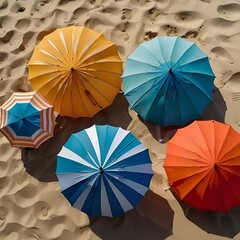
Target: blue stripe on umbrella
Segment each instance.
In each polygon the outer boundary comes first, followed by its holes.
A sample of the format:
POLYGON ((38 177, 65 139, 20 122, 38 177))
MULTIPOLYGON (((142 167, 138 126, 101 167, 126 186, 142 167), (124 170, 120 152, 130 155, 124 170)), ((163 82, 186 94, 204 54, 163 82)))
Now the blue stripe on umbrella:
POLYGON ((65 148, 71 149, 71 151, 82 157, 84 159, 90 164, 96 167, 98 167, 99 166, 96 154, 94 150, 91 142, 89 139, 88 135, 84 132, 82 131, 83 132, 79 132, 72 135, 64 146, 65 146, 65 148), (82 139, 82 141, 79 141, 79 139, 82 139))
MULTIPOLYGON (((115 163, 110 166, 109 165, 111 164, 106 164, 105 169, 106 167, 106 170, 110 169, 114 169, 127 166, 139 165, 145 163, 150 163, 149 154, 147 149, 143 151, 141 151, 141 152, 126 158, 127 159, 121 160, 123 161, 118 162, 115 163)), ((115 160, 117 161, 117 159, 115 160)))
POLYGON ((101 156, 101 166, 102 166, 105 159, 108 153, 108 152, 113 140, 117 133, 118 129, 117 127, 108 127, 110 126, 102 127, 96 126, 96 130, 98 134, 98 136, 102 136, 101 139, 101 141, 99 141, 100 152, 101 156))
POLYGON ((109 174, 107 174, 107 177, 113 184, 125 197, 130 203, 133 206, 137 205, 139 202, 143 197, 142 195, 135 191, 135 190, 124 184, 120 181, 113 177, 109 174))
POLYGON ((57 168, 56 171, 57 173, 61 173, 82 172, 96 172, 96 169, 91 168, 83 164, 81 164, 75 161, 59 156, 58 157, 59 164, 57 164, 57 168))

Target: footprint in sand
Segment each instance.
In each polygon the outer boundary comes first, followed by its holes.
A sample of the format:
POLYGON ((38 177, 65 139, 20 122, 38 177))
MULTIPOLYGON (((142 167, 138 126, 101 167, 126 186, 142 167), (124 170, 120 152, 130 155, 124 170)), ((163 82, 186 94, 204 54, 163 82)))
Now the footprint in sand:
POLYGON ((121 23, 117 25, 117 28, 122 32, 126 32, 127 28, 128 28, 129 22, 127 21, 125 22, 121 22, 121 23))
MULTIPOLYGON (((238 73, 233 74, 226 83, 226 87, 232 92, 239 93, 240 95, 240 84, 239 86, 240 78, 240 72, 236 72, 238 73)), ((238 96, 234 95, 235 100, 239 100, 236 97, 238 96)))
POLYGON ((165 31, 167 36, 172 35, 176 35, 178 31, 177 27, 176 27, 169 25, 164 25, 163 28, 165 31))
POLYGON ((14 30, 10 30, 12 31, 7 32, 4 36, 0 38, 0 43, 9 43, 12 38, 14 35, 14 30))
POLYGON ((201 2, 210 3, 213 1, 211 0, 200 0, 201 2))
POLYGON ((0 5, 0 10, 6 9, 8 6, 8 0, 5 0, 1 2, 0 5))
POLYGON ((225 61, 228 62, 229 64, 233 64, 234 63, 233 58, 224 48, 220 47, 216 47, 212 49, 210 55, 210 57, 217 59, 219 59, 223 61, 224 63, 225 61))
POLYGON ((30 26, 31 22, 29 19, 22 19, 18 21, 17 22, 15 26, 15 27, 20 30, 24 29, 24 30, 30 26))
POLYGON ((197 31, 188 31, 186 34, 182 35, 182 38, 190 39, 194 39, 198 36, 199 32, 197 31))
POLYGON ((158 34, 157 32, 153 32, 149 31, 150 32, 146 32, 144 36, 144 41, 147 41, 156 37, 158 34))
POLYGON ((234 3, 230 3, 232 4, 220 5, 217 9, 217 11, 221 17, 226 19, 230 21, 235 21, 240 20, 240 4, 234 3))
POLYGON ((127 20, 131 19, 131 18, 133 14, 131 9, 125 8, 123 9, 122 10, 122 14, 121 18, 122 20, 129 19, 127 20))
POLYGON ((13 3, 12 9, 11 7, 10 12, 15 14, 20 13, 25 11, 25 7, 22 6, 17 3, 15 3, 14 5, 13 3))
POLYGON ((4 52, 0 52, 0 64, 5 61, 8 56, 8 54, 4 52))
POLYGON ((155 21, 156 18, 161 14, 162 14, 163 10, 159 9, 158 6, 159 5, 156 5, 148 11, 148 17, 151 21, 155 21))

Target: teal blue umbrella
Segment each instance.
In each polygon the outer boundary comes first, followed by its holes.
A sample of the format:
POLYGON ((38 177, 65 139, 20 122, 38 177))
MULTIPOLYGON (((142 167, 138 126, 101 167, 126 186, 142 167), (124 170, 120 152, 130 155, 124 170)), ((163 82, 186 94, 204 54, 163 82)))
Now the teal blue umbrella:
POLYGON ((215 76, 211 68, 207 55, 202 52, 195 44, 182 39, 178 37, 157 37, 149 41, 139 45, 135 51, 127 58, 126 66, 122 76, 124 90, 124 94, 128 101, 131 108, 134 110, 146 121, 158 123, 162 126, 182 126, 196 119, 200 118, 202 113, 208 104, 212 102, 212 97, 213 83, 215 76))

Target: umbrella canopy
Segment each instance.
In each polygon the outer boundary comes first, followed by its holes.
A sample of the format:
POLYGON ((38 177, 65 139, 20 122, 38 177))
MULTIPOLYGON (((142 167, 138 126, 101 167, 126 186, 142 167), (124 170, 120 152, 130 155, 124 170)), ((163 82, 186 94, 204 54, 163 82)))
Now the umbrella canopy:
POLYGON ((13 93, 11 97, 0 107, 0 129, 2 133, 6 136, 10 143, 14 146, 27 147, 38 148, 42 143, 48 139, 53 136, 53 131, 55 124, 53 107, 44 99, 37 92, 33 91, 34 92, 29 92, 13 93))
POLYGON ((60 152, 57 157, 57 168, 56 173, 61 186, 61 190, 64 195, 70 202, 73 206, 92 216, 108 216, 112 217, 123 213, 133 208, 143 197, 147 191, 152 177, 151 162, 148 151, 133 135, 132 133, 121 128, 104 125, 105 126, 94 125, 92 127, 74 134, 69 139, 60 152))
POLYGON ((231 126, 214 121, 196 121, 186 127, 178 130, 176 134, 168 143, 167 150, 167 154, 164 165, 171 187, 182 200, 198 209, 204 210, 227 211, 231 208, 240 204, 240 135, 231 126))
POLYGON ((157 37, 149 41, 139 45, 137 49, 127 58, 126 66, 122 76, 124 89, 124 93, 132 109, 134 110, 146 121, 158 123, 162 126, 182 126, 191 121, 200 118, 203 111, 210 102, 212 97, 213 83, 215 77, 210 66, 208 58, 194 43, 186 41, 178 37, 157 37))
POLYGON ((63 116, 80 117, 91 117, 105 107, 109 106, 120 89, 121 85, 122 62, 118 55, 117 50, 114 44, 106 39, 102 34, 85 27, 79 26, 72 26, 70 27, 58 29, 43 38, 43 40, 37 45, 29 62, 29 79, 33 88, 37 90, 53 105, 56 112, 63 116))

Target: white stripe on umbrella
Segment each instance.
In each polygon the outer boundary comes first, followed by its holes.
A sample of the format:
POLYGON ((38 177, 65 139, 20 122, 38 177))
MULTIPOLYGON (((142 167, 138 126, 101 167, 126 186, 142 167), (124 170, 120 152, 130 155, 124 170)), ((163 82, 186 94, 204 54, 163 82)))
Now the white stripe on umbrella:
POLYGON ((41 49, 40 52, 44 53, 44 54, 49 56, 55 59, 56 60, 58 60, 58 58, 57 58, 53 55, 46 51, 41 49))
POLYGON ((103 166, 104 166, 107 161, 108 161, 110 157, 119 145, 119 143, 121 143, 125 137, 129 134, 129 132, 120 128, 119 128, 113 140, 106 157, 104 161, 103 166))
MULTIPOLYGON (((62 54, 52 41, 48 39, 48 41, 53 48, 60 54, 62 55, 62 54)), ((58 58, 58 60, 59 60, 59 59, 58 58)))
POLYGON ((149 188, 145 186, 138 183, 125 178, 119 177, 112 175, 110 176, 114 177, 117 180, 121 182, 127 186, 131 188, 135 191, 142 195, 143 196, 144 196, 148 189, 149 188))
POLYGON ((118 201, 124 211, 125 212, 133 208, 132 204, 128 201, 128 200, 114 185, 108 178, 105 174, 106 179, 108 182, 110 186, 118 201))
POLYGON ((112 213, 111 208, 109 202, 108 196, 106 190, 104 182, 102 176, 101 179, 101 213, 102 215, 112 217, 112 213))
POLYGON ((62 31, 59 30, 58 32, 61 40, 64 46, 65 50, 67 54, 69 53, 68 50, 66 43, 65 37, 62 31))
POLYGON ((126 172, 139 173, 152 174, 151 163, 147 163, 147 164, 136 165, 123 167, 111 169, 108 170, 107 168, 105 171, 110 172, 122 172, 120 171, 126 172))
POLYGON ((100 148, 98 139, 98 135, 96 130, 96 126, 94 126, 85 130, 88 135, 88 136, 92 143, 92 145, 94 149, 97 156, 97 158, 99 162, 100 165, 101 163, 101 159, 100 148))
POLYGON ((119 162, 124 160, 125 159, 135 155, 147 149, 144 145, 141 144, 133 148, 124 154, 120 156, 117 160, 113 161, 112 163, 108 165, 106 169, 119 162))
POLYGON ((59 154, 58 155, 58 156, 74 161, 86 166, 90 168, 97 169, 99 169, 93 165, 92 165, 86 161, 78 155, 67 148, 63 146, 63 147, 59 154))
POLYGON ((80 172, 65 173, 61 173, 56 176, 58 177, 61 187, 61 191, 63 191, 68 188, 76 184, 77 183, 82 181, 88 178, 97 173, 98 175, 98 171, 94 171, 96 172, 81 172, 81 174, 78 173, 80 172))

